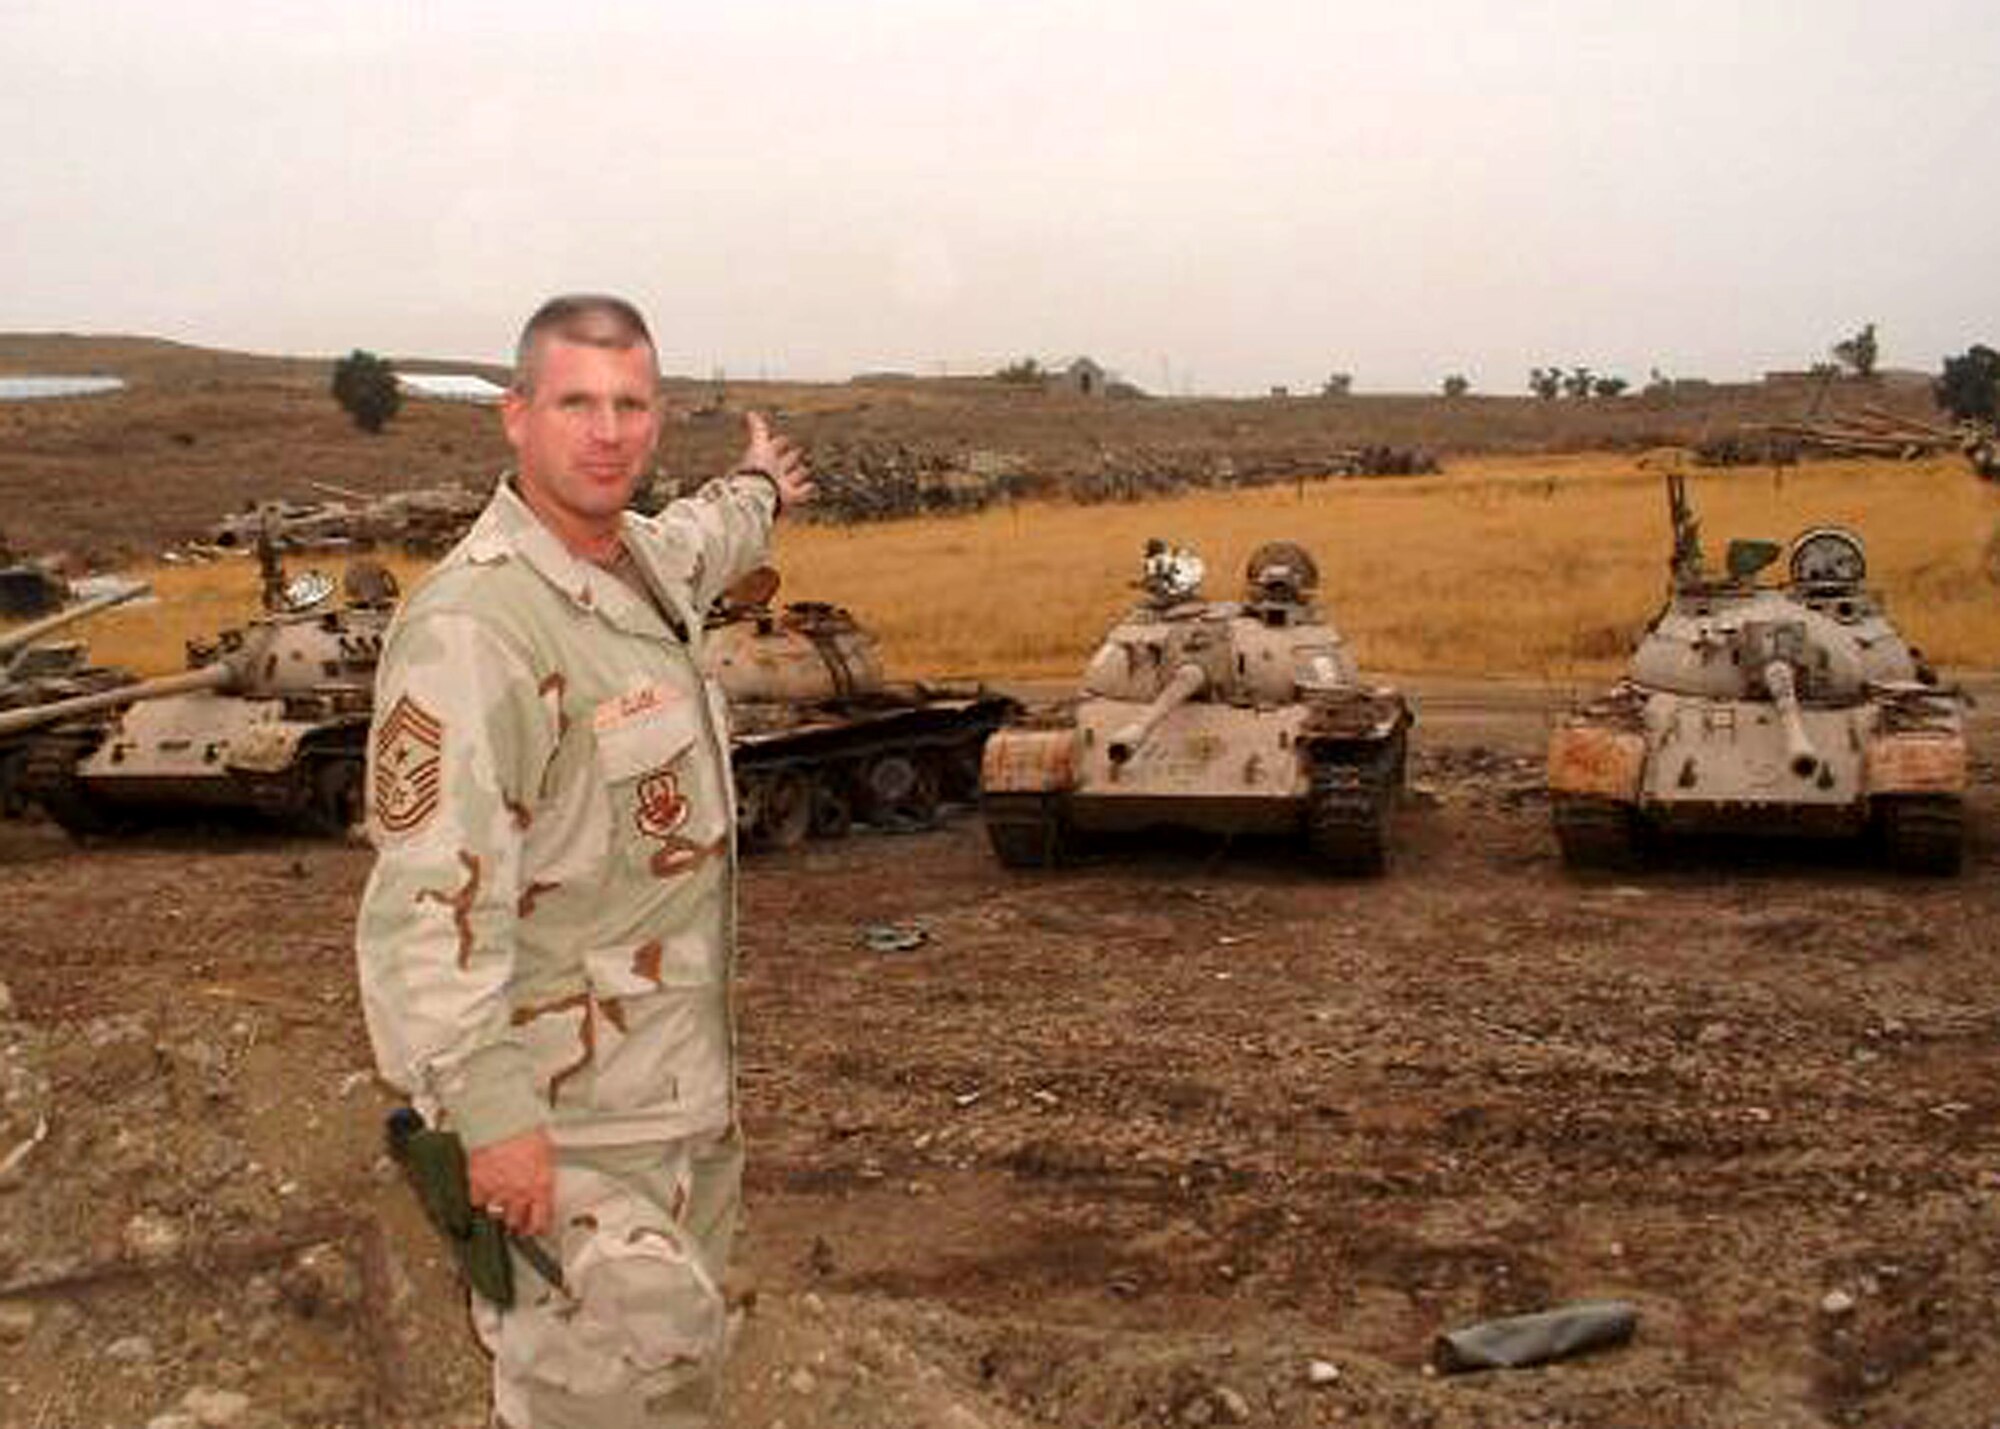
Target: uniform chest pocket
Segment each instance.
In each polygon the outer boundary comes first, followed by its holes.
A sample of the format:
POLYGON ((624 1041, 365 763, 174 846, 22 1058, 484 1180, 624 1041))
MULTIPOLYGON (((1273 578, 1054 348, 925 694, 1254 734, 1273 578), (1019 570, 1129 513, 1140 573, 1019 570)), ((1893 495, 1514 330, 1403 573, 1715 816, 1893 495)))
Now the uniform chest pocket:
POLYGON ((677 833, 688 819, 690 795, 688 757, 696 742, 698 717, 691 700, 663 686, 649 686, 600 706, 595 715, 596 764, 599 776, 606 787, 615 826, 611 832, 614 844, 635 833, 656 841, 677 833))

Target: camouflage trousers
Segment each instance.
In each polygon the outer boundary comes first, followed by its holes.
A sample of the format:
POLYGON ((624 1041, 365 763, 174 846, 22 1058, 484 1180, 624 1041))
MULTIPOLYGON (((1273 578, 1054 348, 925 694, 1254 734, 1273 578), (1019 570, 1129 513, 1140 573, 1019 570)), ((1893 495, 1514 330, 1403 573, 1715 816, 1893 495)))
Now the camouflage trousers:
POLYGON ((725 1346, 726 1310, 721 1283, 739 1212, 743 1156, 736 1131, 665 1143, 558 1151, 554 1227, 544 1241, 561 1259, 566 1286, 558 1291, 517 1254, 514 1267, 515 1305, 504 1312, 473 1296, 473 1326, 493 1360, 494 1425, 510 1429, 701 1429, 714 1423, 725 1346))

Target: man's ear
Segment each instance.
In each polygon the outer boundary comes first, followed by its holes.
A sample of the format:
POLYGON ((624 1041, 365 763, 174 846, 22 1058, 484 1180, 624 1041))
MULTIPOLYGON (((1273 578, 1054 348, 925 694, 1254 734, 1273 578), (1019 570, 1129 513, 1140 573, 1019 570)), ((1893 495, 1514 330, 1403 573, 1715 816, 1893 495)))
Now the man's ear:
POLYGON ((510 387, 503 394, 500 404, 500 412, 504 434, 510 446, 518 451, 525 437, 525 425, 529 404, 529 398, 516 389, 510 387))

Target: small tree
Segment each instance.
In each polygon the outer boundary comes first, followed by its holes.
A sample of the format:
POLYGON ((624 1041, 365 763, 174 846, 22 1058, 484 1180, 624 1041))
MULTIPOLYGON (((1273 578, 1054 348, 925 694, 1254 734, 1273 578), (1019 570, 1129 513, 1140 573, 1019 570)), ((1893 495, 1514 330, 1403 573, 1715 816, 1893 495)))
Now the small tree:
POLYGON ((1990 425, 2000 422, 2000 352, 1983 344, 1975 344, 1962 355, 1944 359, 1941 376, 1933 383, 1933 396, 1938 406, 1959 421, 1979 421, 1990 425))
POLYGON ((1579 365, 1572 368, 1568 374, 1558 378, 1564 395, 1576 400, 1586 400, 1592 393, 1594 375, 1588 366, 1579 365))
POLYGON ((332 394, 358 427, 370 433, 379 433, 400 410, 402 395, 391 362, 367 351, 357 349, 335 363, 331 386, 332 394))
POLYGON ((1472 386, 1470 380, 1462 374, 1455 373, 1446 376, 1442 381, 1441 388, 1443 395, 1447 398, 1459 398, 1467 394, 1472 386))
POLYGON ((1591 390, 1592 395, 1599 398, 1616 398, 1626 391, 1629 385, 1626 379, 1616 376, 1603 376, 1593 379, 1591 390))
POLYGON ((1532 368, 1529 379, 1529 387, 1534 396, 1542 400, 1553 400, 1561 394, 1563 383, 1563 374, 1559 368, 1552 366, 1532 368))
POLYGON ((1322 395, 1332 397, 1340 397, 1348 395, 1351 391, 1353 380, 1352 374, 1342 371, 1336 371, 1329 374, 1322 384, 1321 391, 1322 395))
POLYGON ((1873 376, 1879 354, 1875 324, 1870 322, 1851 337, 1834 344, 1830 350, 1835 361, 1850 370, 1857 378, 1866 379, 1873 376))
POLYGON ((1035 357, 1028 356, 999 368, 995 375, 999 381, 1022 385, 1035 385, 1041 383, 1046 374, 1035 357))

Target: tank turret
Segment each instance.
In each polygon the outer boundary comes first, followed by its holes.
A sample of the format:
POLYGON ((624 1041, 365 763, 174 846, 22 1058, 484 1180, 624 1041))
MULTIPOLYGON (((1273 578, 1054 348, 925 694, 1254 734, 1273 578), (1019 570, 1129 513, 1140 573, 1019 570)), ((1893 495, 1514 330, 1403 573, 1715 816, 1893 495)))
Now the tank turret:
POLYGON ((150 592, 151 586, 144 582, 132 582, 6 631, 0 631, 0 676, 11 670, 35 645, 46 637, 97 614, 150 592))
POLYGON ((980 753, 989 734, 1017 707, 1014 700, 969 682, 902 682, 889 680, 877 641, 846 608, 813 600, 774 605, 780 584, 777 572, 763 567, 737 583, 710 614, 702 640, 702 666, 727 697, 741 826, 753 845, 789 847, 808 837, 842 836, 856 820, 895 830, 929 826, 945 801, 975 796, 980 753))
POLYGON ((1373 872, 1384 867, 1412 713, 1395 690, 1362 683, 1340 636, 1315 603, 1320 574, 1310 554, 1291 541, 1266 543, 1247 562, 1241 601, 1202 599, 1203 562, 1194 553, 1155 539, 1145 546, 1137 581, 1139 602, 1110 629, 1086 665, 1077 699, 1017 722, 989 741, 981 775, 982 804, 996 855, 1011 865, 1048 864, 1089 835, 1176 825, 1222 832, 1302 835, 1336 869, 1373 872))
POLYGON ((1625 680, 1562 723, 1551 736, 1549 782, 1556 833, 1566 860, 1579 865, 1630 863, 1651 834, 1675 830, 1762 833, 1879 834, 1893 863, 1914 870, 1949 871, 1959 864, 1965 764, 1961 694, 1939 687, 1935 673, 1889 620, 1879 596, 1868 588, 1865 548, 1856 533, 1832 526, 1809 527, 1785 547, 1760 539, 1731 541, 1721 572, 1705 564, 1680 474, 1668 473, 1669 508, 1673 537, 1668 598, 1634 649, 1625 680), (1764 573, 1784 555, 1785 577, 1769 582, 1764 573))
POLYGON ((245 625, 189 645, 187 670, 0 715, 0 735, 37 731, 25 749, 20 788, 68 829, 90 832, 195 810, 252 812, 321 832, 344 832, 357 820, 376 663, 397 594, 393 577, 372 563, 356 563, 339 593, 333 580, 315 572, 290 581, 266 577, 266 612, 245 625))
MULTIPOLYGON (((21 785, 30 742, 24 733, 5 733, 4 726, 11 716, 31 715, 39 709, 129 683, 129 672, 90 665, 82 642, 43 643, 47 637, 150 591, 150 585, 134 581, 0 634, 0 818, 18 818, 32 803, 21 785)), ((33 719, 20 727, 31 728, 33 719)))
POLYGON ((1106 752, 1114 769, 1125 766, 1163 721, 1176 709, 1201 692, 1208 682, 1208 675, 1199 663, 1189 662, 1178 667, 1158 696, 1148 703, 1130 723, 1113 732, 1107 741, 1106 752))

